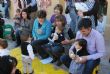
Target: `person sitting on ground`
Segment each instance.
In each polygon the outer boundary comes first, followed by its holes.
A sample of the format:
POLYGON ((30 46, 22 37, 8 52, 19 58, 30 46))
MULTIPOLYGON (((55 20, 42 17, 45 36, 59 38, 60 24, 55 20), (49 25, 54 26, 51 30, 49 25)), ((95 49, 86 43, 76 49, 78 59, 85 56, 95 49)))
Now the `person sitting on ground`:
POLYGON ((19 8, 18 10, 17 8, 16 13, 13 19, 14 19, 14 24, 15 22, 14 28, 15 32, 20 28, 21 16, 21 12, 19 8))
MULTIPOLYGON (((100 61, 100 57, 101 58, 105 56, 105 51, 106 53, 105 48, 105 42, 103 37, 102 34, 99 33, 99 32, 92 28, 92 23, 90 19, 88 18, 82 18, 79 23, 78 26, 79 31, 78 31, 76 36, 76 40, 78 39, 82 39, 82 38, 86 40, 87 40, 87 50, 89 54, 89 55, 84 56, 80 57, 83 59, 77 62, 80 63, 85 64, 85 68, 83 72, 83 74, 92 74, 94 68, 98 65, 99 65, 100 61)), ((68 58, 70 57, 65 55, 61 57, 61 61, 64 65, 65 63, 65 66, 69 68, 71 62, 71 58, 68 58)), ((73 46, 69 49, 69 53, 74 52, 71 50, 75 47, 73 46)))
POLYGON ((51 62, 56 62, 57 61, 58 62, 57 65, 60 65, 60 57, 64 52, 67 53, 68 53, 68 50, 66 49, 70 48, 71 45, 74 40, 75 36, 72 31, 66 23, 65 19, 63 15, 60 15, 55 17, 55 21, 54 22, 56 26, 53 28, 52 33, 49 39, 50 45, 47 47, 49 52, 52 52, 49 54, 51 54, 54 60, 51 62), (51 41, 53 44, 53 45, 51 45, 51 41), (48 47, 50 46, 51 47, 52 46, 52 48, 50 48, 48 47))
POLYGON ((21 50, 22 56, 23 70, 24 74, 27 74, 29 71, 29 74, 33 74, 34 71, 32 69, 32 60, 34 60, 34 58, 35 54, 34 56, 32 45, 30 44, 32 39, 31 36, 31 32, 27 31, 23 31, 20 36, 21 40, 21 50), (27 70, 28 68, 28 72, 27 70))
POLYGON ((50 20, 52 24, 54 23, 55 19, 55 17, 59 15, 63 15, 63 16, 66 22, 66 19, 64 15, 63 14, 63 6, 61 4, 57 4, 54 8, 54 13, 51 17, 50 20))
POLYGON ((21 14, 21 18, 20 27, 18 31, 16 33, 17 46, 19 46, 21 43, 20 37, 20 33, 25 30, 32 31, 33 23, 33 19, 31 19, 29 14, 27 10, 25 9, 23 10, 22 10, 21 14))
POLYGON ((8 45, 7 41, 5 39, 1 39, 0 37, 0 55, 1 57, 7 55, 9 55, 9 50, 7 49, 8 45))
MULTIPOLYGON (((40 55, 42 60, 46 59, 50 59, 52 57, 48 57, 50 56, 45 52, 47 51, 43 50, 42 46, 48 43, 48 38, 51 34, 51 30, 52 30, 51 26, 52 26, 50 22, 46 19, 47 14, 45 10, 39 10, 37 13, 37 18, 35 19, 32 31, 32 35, 34 39, 32 43, 33 49, 34 47, 34 52, 39 54, 40 55)), ((52 61, 51 59, 50 61, 52 61)))

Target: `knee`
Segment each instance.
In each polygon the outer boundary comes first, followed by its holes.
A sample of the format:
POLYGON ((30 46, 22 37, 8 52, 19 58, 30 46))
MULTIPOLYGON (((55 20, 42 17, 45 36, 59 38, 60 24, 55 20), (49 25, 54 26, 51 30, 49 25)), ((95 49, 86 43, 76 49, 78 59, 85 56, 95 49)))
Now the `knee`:
POLYGON ((66 55, 62 55, 60 58, 60 60, 63 64, 64 63, 68 60, 66 60, 66 55))

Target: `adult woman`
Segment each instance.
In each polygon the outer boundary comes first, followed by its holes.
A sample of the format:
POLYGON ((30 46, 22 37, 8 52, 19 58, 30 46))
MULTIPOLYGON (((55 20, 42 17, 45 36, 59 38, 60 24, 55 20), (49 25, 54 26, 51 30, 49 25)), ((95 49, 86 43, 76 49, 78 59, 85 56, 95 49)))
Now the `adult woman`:
MULTIPOLYGON (((66 22, 65 19, 63 15, 60 15, 55 17, 55 21, 54 24, 55 22, 55 27, 53 28, 51 36, 49 40, 50 42, 50 46, 51 48, 49 49, 48 49, 50 53, 54 59, 53 62, 58 61, 57 65, 60 65, 60 61, 59 60, 60 56, 64 53, 64 49, 68 49, 69 48, 69 44, 70 46, 71 44, 74 40, 74 36, 75 37, 72 31, 68 26, 67 24, 66 26, 66 22), (52 46, 53 44, 52 48, 51 46, 51 41, 53 43, 52 46)), ((68 53, 68 50, 65 50, 65 53, 68 53)))
POLYGON ((32 31, 32 35, 34 39, 33 43, 32 41, 32 46, 34 47, 35 51, 37 51, 42 58, 43 59, 47 58, 47 57, 50 55, 46 54, 45 50, 43 50, 42 45, 46 44, 47 42, 48 44, 48 38, 51 34, 51 31, 52 27, 51 29, 51 24, 46 18, 47 15, 45 10, 39 10, 37 13, 37 19, 35 19, 32 31))
POLYGON ((28 12, 25 8, 23 11, 22 9, 21 16, 21 21, 20 25, 21 27, 17 30, 19 31, 16 31, 17 44, 19 46, 21 42, 20 39, 20 32, 26 30, 31 32, 32 30, 32 25, 33 27, 32 23, 33 25, 33 21, 29 16, 28 12))
POLYGON ((54 23, 55 19, 55 17, 59 15, 63 15, 63 16, 65 19, 66 22, 66 19, 64 15, 63 14, 63 6, 61 4, 57 4, 54 8, 54 13, 51 17, 50 19, 51 23, 54 23))

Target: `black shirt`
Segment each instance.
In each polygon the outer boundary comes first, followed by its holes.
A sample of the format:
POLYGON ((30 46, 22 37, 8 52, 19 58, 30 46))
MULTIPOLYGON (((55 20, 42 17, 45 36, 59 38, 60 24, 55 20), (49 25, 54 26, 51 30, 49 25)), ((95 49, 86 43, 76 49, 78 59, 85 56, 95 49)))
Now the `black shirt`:
POLYGON ((22 42, 21 45, 21 51, 22 55, 30 56, 29 55, 27 48, 27 46, 31 43, 26 42, 22 42))

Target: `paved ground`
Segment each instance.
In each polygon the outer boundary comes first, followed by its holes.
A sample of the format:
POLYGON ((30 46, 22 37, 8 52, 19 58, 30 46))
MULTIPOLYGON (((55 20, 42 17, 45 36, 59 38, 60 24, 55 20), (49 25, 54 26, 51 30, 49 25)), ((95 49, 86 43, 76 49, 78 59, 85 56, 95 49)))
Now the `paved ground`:
MULTIPOLYGON (((105 42, 107 53, 106 51, 107 56, 106 56, 103 58, 102 58, 100 66, 100 70, 99 74, 110 74, 110 62, 109 64, 108 59, 110 55, 109 56, 110 52, 110 41, 109 37, 110 39, 110 34, 107 33, 110 32, 110 28, 109 25, 106 29, 104 36, 105 38, 105 42)), ((13 47, 17 44, 15 42, 11 41, 7 42, 9 43, 9 47, 8 48, 10 49, 15 48, 13 47)), ((6 23, 9 23, 13 25, 13 21, 11 20, 6 20, 6 23)))

